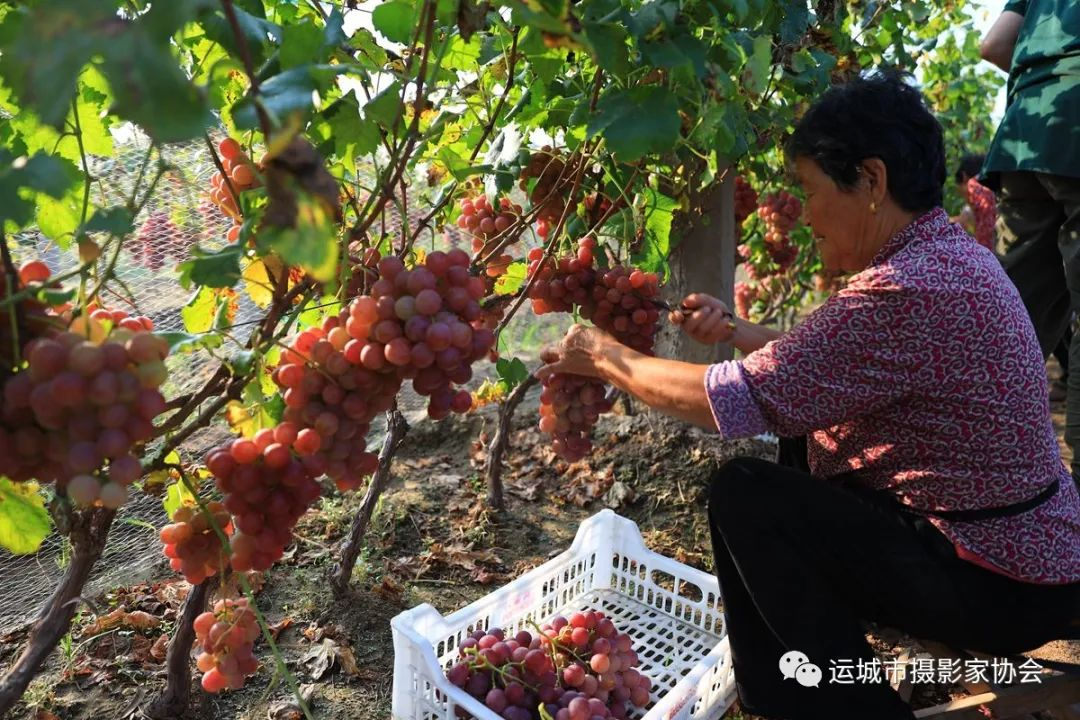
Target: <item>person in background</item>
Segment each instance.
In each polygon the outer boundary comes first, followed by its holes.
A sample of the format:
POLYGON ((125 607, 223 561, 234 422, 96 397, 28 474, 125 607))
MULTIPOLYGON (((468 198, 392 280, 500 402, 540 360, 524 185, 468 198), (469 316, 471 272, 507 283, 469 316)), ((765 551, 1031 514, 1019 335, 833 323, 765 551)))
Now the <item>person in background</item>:
POLYGON ((996 251, 997 235, 995 226, 997 221, 997 202, 993 191, 978 182, 978 176, 986 156, 977 154, 968 154, 963 157, 954 177, 956 185, 965 198, 966 206, 959 216, 953 220, 964 226, 980 245, 992 251, 996 251))
MULTIPOLYGON (((998 193, 999 233, 1005 246, 1002 263, 1021 296, 1035 328, 1045 358, 1059 344, 1080 308, 1080 3, 1075 0, 1010 0, 981 43, 981 56, 1009 73, 1007 108, 987 155, 980 181, 998 193)), ((1080 486, 1080 373, 1071 372, 1067 386, 1065 442, 1073 451, 1072 475, 1080 486)), ((1080 343, 1070 343, 1068 364, 1075 367, 1080 359, 1080 343)))
POLYGON ((784 150, 806 198, 804 214, 825 270, 851 273, 846 285, 785 333, 736 318, 721 300, 697 292, 687 296, 669 318, 699 343, 731 343, 746 357, 705 366, 656 357, 633 350, 596 328, 575 325, 558 345, 543 351, 540 378, 559 372, 601 378, 656 410, 736 439, 771 431, 781 438, 781 462, 737 456, 715 471, 709 485, 708 518, 736 685, 744 712, 787 720, 914 720, 912 708, 879 677, 855 684, 824 682, 807 688, 781 672, 794 650, 828 674, 831 662, 873 662, 863 623, 868 620, 949 645, 1003 655, 1067 636, 1080 608, 1080 496, 1061 459, 1045 391, 1045 366, 1036 335, 1017 291, 994 255, 977 246, 941 207, 947 173, 942 132, 918 90, 894 75, 880 73, 829 89, 801 118, 784 150), (784 439, 805 437, 803 464, 784 460, 784 439))

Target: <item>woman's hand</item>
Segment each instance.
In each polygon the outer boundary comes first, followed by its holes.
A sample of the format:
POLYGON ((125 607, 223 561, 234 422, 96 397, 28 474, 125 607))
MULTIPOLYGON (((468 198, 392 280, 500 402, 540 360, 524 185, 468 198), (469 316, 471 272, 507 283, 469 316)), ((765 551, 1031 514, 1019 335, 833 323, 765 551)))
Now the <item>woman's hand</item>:
POLYGON ((672 323, 681 326, 690 337, 703 344, 727 343, 733 339, 736 329, 733 316, 726 304, 714 297, 701 293, 692 293, 682 300, 681 307, 691 311, 687 314, 673 310, 669 316, 672 323))
POLYGON ((558 345, 547 348, 541 354, 541 359, 545 364, 534 373, 541 380, 554 373, 574 374, 592 377, 600 377, 600 364, 607 350, 618 343, 614 338, 599 329, 575 324, 568 331, 558 345))

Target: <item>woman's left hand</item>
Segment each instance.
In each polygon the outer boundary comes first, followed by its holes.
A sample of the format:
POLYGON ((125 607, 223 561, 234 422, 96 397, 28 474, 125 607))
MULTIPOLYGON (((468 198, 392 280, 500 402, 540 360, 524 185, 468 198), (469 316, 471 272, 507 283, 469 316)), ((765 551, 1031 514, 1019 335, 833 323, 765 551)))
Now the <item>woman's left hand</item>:
POLYGON ((555 373, 573 374, 600 378, 600 363, 607 349, 619 342, 600 329, 574 324, 559 343, 546 349, 541 354, 541 359, 545 364, 534 373, 541 380, 555 373))

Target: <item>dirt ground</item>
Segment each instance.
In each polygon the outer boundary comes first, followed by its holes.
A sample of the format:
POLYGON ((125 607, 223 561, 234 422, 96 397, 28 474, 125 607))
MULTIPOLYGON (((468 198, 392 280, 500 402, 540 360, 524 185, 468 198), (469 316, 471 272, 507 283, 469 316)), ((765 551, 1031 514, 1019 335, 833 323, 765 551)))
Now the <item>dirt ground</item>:
MULTIPOLYGON (((724 442, 702 432, 658 424, 646 414, 603 417, 596 433, 598 449, 588 460, 569 466, 557 460, 534 428, 536 401, 527 399, 520 409, 505 473, 507 507, 501 514, 486 507, 481 473, 485 440, 494 429, 492 408, 438 424, 416 423, 393 466, 393 485, 376 509, 349 595, 335 599, 325 579, 361 496, 332 496, 300 523, 295 544, 262 584, 257 603, 274 629, 283 661, 309 697, 313 715, 319 719, 388 720, 394 655, 389 621, 398 613, 425 601, 445 614, 470 603, 568 547, 580 521, 607 506, 636 521, 651 549, 710 572, 704 493, 709 474, 722 460, 741 454, 771 457, 772 445, 757 441, 724 442)), ((163 562, 156 580, 107 592, 81 611, 74 631, 61 645, 12 717, 21 720, 116 720, 142 717, 139 710, 164 683, 163 649, 188 585, 172 577, 163 562)), ((270 651, 261 643, 256 650, 264 666, 242 691, 213 696, 194 691, 191 719, 299 720, 291 692, 270 651)), ((913 704, 920 708, 964 693, 956 687, 919 685, 913 704)), ((0 666, 8 665, 23 643, 24 629, 0 638, 0 666)), ((884 655, 899 653, 911 640, 898 635, 874 637, 875 648, 884 655)), ((727 717, 753 720, 734 709, 727 717)))

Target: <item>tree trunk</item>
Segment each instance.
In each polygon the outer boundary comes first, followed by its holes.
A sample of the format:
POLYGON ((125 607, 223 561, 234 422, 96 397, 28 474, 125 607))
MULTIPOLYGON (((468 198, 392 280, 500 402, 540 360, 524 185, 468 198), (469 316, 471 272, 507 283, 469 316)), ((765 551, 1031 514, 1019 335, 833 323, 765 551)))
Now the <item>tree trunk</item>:
POLYGON ((166 661, 167 675, 167 684, 160 694, 150 702, 144 710, 147 717, 153 720, 166 720, 184 715, 189 709, 191 689, 191 651, 196 638, 193 624, 196 618, 205 611, 208 600, 218 585, 219 576, 215 575, 207 579, 202 583, 193 587, 184 603, 174 634, 168 646, 166 661))
POLYGON ((94 565, 103 551, 115 511, 101 508, 95 508, 72 513, 70 537, 73 549, 72 560, 60 583, 38 616, 24 652, 0 681, 0 717, 4 717, 22 696, 42 664, 68 630, 81 598, 82 590, 94 565))
POLYGON ((488 493, 486 502, 489 506, 500 511, 504 509, 504 501, 502 477, 502 460, 509 443, 512 426, 513 414, 531 387, 540 382, 534 375, 530 374, 525 380, 520 383, 500 405, 498 417, 497 429, 489 446, 486 471, 488 493))
MULTIPOLYGON (((691 194, 691 212, 676 215, 671 234, 680 238, 669 256, 670 276, 664 288, 663 299, 675 308, 688 293, 700 292, 715 296, 732 308, 735 269, 734 170, 728 170, 724 183, 713 183, 704 192, 691 194)), ((733 358, 733 351, 730 345, 706 346, 692 340, 677 327, 662 320, 656 339, 657 356, 697 363, 711 363, 733 358)))
POLYGON ((336 595, 341 596, 348 588, 356 561, 359 556, 368 524, 377 503, 390 481, 390 471, 393 458, 409 429, 409 425, 395 404, 394 408, 387 412, 387 432, 379 457, 379 466, 371 480, 360 507, 351 526, 349 535, 340 546, 340 560, 332 567, 330 577, 331 587, 336 595))

